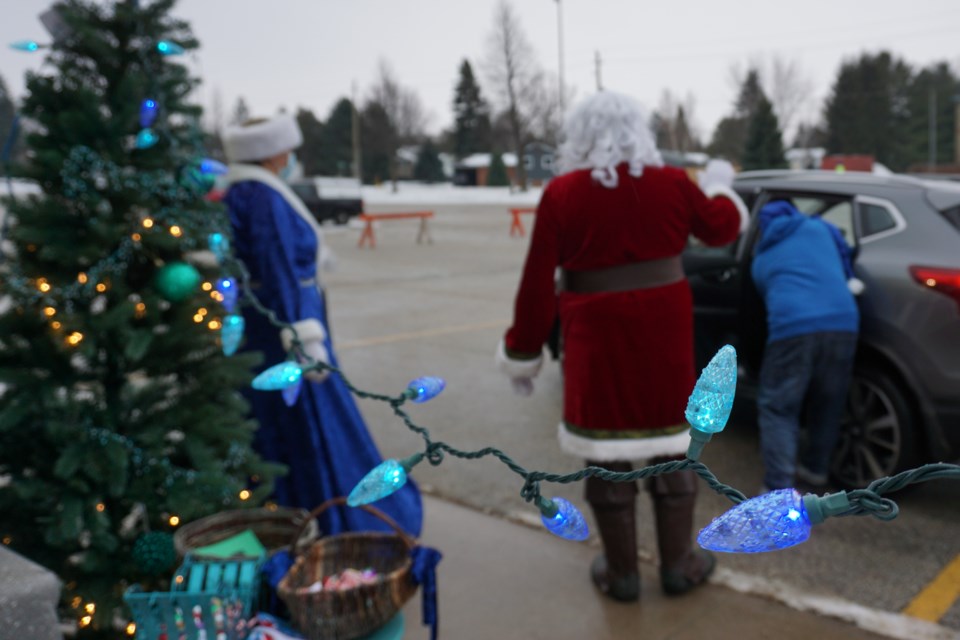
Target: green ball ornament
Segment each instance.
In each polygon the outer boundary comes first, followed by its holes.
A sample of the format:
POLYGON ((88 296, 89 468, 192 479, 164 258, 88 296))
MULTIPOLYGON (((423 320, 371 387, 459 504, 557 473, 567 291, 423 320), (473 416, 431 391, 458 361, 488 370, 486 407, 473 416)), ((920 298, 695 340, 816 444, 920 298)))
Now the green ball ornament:
POLYGON ((165 532, 147 532, 140 536, 135 542, 133 547, 132 556, 136 565, 145 575, 159 575, 173 567, 177 558, 172 535, 165 532))
POLYGON ((196 290, 202 279, 200 274, 194 266, 184 262, 173 262, 162 267, 157 273, 154 279, 154 286, 165 299, 171 302, 178 302, 188 299, 196 290))

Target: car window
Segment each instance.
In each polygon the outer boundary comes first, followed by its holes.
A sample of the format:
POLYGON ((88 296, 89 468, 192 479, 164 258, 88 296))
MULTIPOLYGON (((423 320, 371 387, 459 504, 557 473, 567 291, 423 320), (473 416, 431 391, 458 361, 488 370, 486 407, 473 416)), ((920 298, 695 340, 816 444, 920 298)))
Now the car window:
POLYGON ((309 200, 316 199, 316 192, 312 184, 295 184, 291 185, 292 190, 303 200, 309 200))
POLYGON ((849 201, 842 201, 830 206, 820 214, 823 219, 830 222, 840 229, 841 233, 848 244, 854 245, 856 241, 856 234, 854 229, 853 212, 852 206, 849 201))
POLYGON ((897 224, 892 214, 888 208, 877 204, 869 203, 860 203, 860 216, 862 235, 866 237, 895 228, 897 224))

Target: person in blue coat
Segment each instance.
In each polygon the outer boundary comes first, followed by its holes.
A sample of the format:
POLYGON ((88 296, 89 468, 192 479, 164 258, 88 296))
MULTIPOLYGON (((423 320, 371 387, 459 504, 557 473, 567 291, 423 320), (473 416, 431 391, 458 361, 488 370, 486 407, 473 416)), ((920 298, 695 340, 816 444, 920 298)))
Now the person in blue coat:
MULTIPOLYGON (((228 187, 223 199, 229 211, 235 254, 249 272, 252 292, 281 321, 292 325, 310 358, 338 366, 326 323, 325 296, 319 280, 323 242, 323 231, 302 202, 283 180, 296 163, 293 152, 303 141, 296 119, 284 113, 271 119, 254 120, 225 130, 224 145, 229 163, 228 187)), ((277 480, 274 498, 279 505, 313 509, 330 498, 346 496, 363 477, 383 460, 348 389, 341 376, 310 370, 295 404, 287 406, 280 392, 245 390, 259 425, 253 446, 265 459, 287 465, 289 474, 277 480)), ((249 305, 244 307, 246 350, 263 352, 264 361, 256 373, 287 359, 293 332, 279 330, 262 314, 249 305)), ((422 505, 418 487, 410 481, 402 489, 375 504, 414 537, 420 535, 422 520, 422 505)), ((385 523, 360 509, 342 507, 325 510, 319 522, 324 536, 346 531, 389 530, 385 523)))
POLYGON ((765 468, 763 491, 792 487, 799 482, 817 490, 827 484, 830 459, 838 437, 855 356, 859 325, 859 313, 854 297, 864 286, 853 274, 850 248, 836 227, 818 217, 804 215, 786 200, 776 200, 764 206, 759 213, 761 235, 750 271, 767 310, 768 339, 762 361, 757 402, 762 456, 765 468), (801 416, 806 418, 809 441, 804 451, 798 451, 801 416))

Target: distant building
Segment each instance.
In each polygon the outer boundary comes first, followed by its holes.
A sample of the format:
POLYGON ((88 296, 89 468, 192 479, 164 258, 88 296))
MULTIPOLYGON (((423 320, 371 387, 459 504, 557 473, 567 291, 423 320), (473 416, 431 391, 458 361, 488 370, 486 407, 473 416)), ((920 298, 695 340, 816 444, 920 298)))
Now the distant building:
POLYGON ((823 160, 826 155, 826 149, 818 147, 814 148, 791 148, 785 152, 785 158, 791 170, 800 170, 817 169, 822 167, 823 160))
MULTIPOLYGON (((492 155, 488 153, 476 153, 462 159, 455 167, 453 183, 458 186, 486 186, 492 155)), ((515 154, 507 152, 501 155, 511 184, 516 182, 516 166, 517 162, 515 154)))
POLYGON ((824 170, 866 172, 871 173, 874 169, 875 160, 872 155, 836 154, 824 156, 820 164, 820 168, 824 170))
POLYGON ((554 165, 555 157, 555 150, 552 146, 538 142, 534 142, 525 146, 523 155, 524 161, 524 166, 529 186, 541 186, 555 175, 554 165))

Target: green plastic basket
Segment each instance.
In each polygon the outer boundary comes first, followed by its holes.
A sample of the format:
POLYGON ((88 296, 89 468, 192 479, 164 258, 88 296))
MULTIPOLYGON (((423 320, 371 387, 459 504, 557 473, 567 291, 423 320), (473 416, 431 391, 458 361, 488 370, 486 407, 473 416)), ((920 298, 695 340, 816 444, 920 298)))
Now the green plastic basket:
POLYGON ((198 640, 202 627, 207 638, 216 638, 218 633, 224 632, 228 640, 243 640, 247 636, 246 622, 251 616, 261 583, 260 570, 264 558, 242 558, 226 560, 200 559, 188 555, 174 575, 172 589, 168 592, 145 592, 136 584, 124 593, 124 600, 131 609, 136 627, 136 639, 155 640, 165 633, 170 638, 184 637, 188 640, 198 640))

